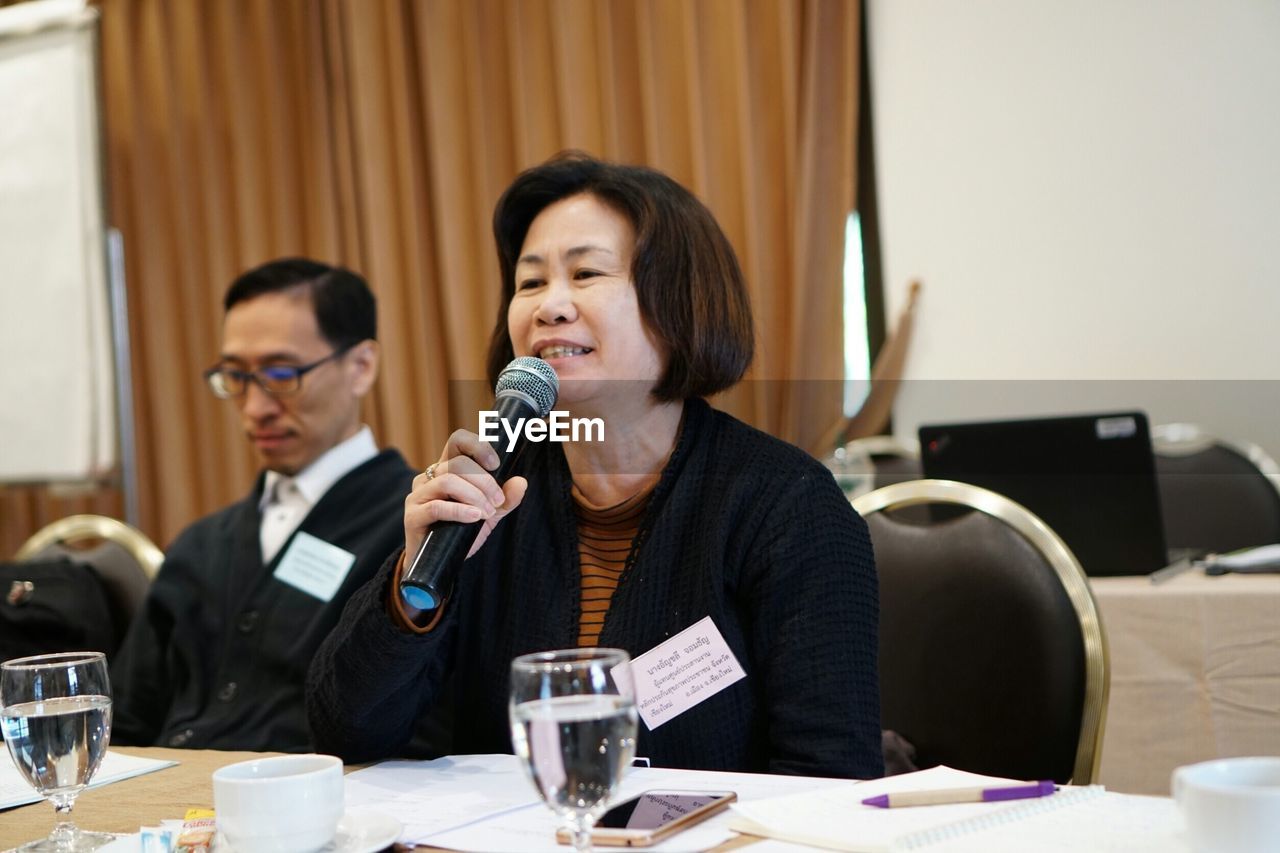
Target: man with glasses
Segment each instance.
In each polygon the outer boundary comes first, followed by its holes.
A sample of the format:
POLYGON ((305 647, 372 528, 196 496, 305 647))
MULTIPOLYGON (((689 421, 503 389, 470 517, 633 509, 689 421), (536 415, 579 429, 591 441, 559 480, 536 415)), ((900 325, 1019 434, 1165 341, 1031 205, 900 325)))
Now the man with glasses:
POLYGON ((378 451, 369 428, 361 423, 360 405, 377 376, 376 301, 363 279, 350 271, 303 259, 284 259, 265 264, 240 276, 226 292, 221 356, 203 376, 214 396, 235 403, 243 429, 264 469, 248 498, 194 523, 177 537, 112 666, 115 744, 298 752, 312 749, 303 700, 305 673, 314 651, 339 618, 346 600, 403 541, 401 517, 414 474, 396 450, 378 451))

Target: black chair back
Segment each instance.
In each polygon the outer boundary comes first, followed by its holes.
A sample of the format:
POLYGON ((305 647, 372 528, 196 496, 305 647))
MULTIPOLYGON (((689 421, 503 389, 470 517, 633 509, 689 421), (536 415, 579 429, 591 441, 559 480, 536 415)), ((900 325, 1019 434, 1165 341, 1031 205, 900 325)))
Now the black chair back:
POLYGON ((1274 461, 1256 446, 1233 444, 1211 437, 1192 425, 1164 425, 1153 430, 1156 470, 1167 545, 1172 549, 1190 549, 1223 553, 1237 549, 1280 542, 1280 474, 1274 461))
POLYGON ((974 772, 1023 779, 1089 782, 1096 772, 1106 691, 1105 639, 1082 570, 1059 539, 1028 511, 992 492, 964 484, 925 480, 885 488, 854 502, 869 524, 880 580, 881 610, 880 651, 882 726, 903 735, 917 750, 916 764, 921 767, 943 764, 974 772), (901 508, 919 507, 922 502, 975 508, 935 523, 922 523, 920 512, 904 517, 901 508))

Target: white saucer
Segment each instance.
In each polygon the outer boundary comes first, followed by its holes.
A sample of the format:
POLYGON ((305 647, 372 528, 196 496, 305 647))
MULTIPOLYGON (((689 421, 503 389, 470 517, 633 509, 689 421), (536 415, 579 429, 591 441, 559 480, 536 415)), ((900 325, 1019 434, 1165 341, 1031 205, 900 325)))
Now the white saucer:
MULTIPOLYGON (((363 811, 345 813, 337 825, 337 833, 333 841, 321 849, 320 853, 376 853, 394 844, 401 833, 402 825, 396 818, 378 812, 363 811)), ((140 832, 117 839, 99 849, 98 853, 141 853, 140 832)), ((234 849, 220 833, 213 848, 213 853, 234 853, 234 849)))
POLYGON ((400 820, 385 814, 369 811, 360 812, 346 812, 338 823, 335 839, 322 850, 326 853, 376 853, 394 844, 402 831, 400 820))

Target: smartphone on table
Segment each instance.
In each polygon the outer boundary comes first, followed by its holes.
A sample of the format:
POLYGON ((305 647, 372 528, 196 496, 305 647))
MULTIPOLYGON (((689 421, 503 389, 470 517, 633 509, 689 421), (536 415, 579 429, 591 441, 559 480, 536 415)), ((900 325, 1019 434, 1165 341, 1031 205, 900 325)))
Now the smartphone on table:
MULTIPOLYGON (((651 790, 612 806, 596 823, 591 833, 592 845, 641 847, 655 845, 674 833, 693 825, 722 810, 737 799, 732 791, 651 790)), ((572 834, 564 828, 557 831, 557 840, 563 844, 572 844, 572 834)))

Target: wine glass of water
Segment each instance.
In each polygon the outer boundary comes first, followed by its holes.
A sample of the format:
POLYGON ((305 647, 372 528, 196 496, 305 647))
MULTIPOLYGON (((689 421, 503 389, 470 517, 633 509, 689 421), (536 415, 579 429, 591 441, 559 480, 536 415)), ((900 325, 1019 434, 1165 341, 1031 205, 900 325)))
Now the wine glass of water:
POLYGON ((572 829, 576 851, 590 851, 590 829, 605 810, 635 752, 637 717, 627 652, 616 649, 573 649, 524 655, 512 661, 510 717, 514 749, 542 798, 572 829))
POLYGON ((111 729, 111 698, 106 659, 99 651, 39 655, 6 661, 0 664, 0 724, 8 750, 23 777, 56 808, 58 821, 50 837, 18 848, 23 851, 74 853, 92 850, 115 839, 112 835, 79 831, 69 817, 76 798, 94 776, 105 754, 111 729))

